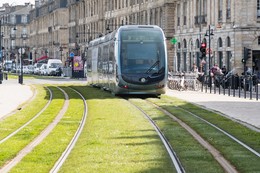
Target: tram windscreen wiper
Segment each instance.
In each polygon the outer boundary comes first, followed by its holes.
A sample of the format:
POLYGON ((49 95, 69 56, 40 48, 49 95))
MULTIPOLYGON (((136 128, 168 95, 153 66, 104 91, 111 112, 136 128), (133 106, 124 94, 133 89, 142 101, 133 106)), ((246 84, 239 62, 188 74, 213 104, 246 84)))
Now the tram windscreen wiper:
POLYGON ((160 61, 158 60, 146 71, 146 75, 147 74, 152 71, 152 70, 155 66, 159 64, 160 61))

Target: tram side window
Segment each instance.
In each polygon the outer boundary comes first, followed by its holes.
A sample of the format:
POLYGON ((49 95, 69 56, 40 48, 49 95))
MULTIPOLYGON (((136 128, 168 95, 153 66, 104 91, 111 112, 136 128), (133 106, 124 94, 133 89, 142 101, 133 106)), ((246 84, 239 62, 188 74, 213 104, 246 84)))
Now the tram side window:
POLYGON ((111 42, 109 45, 109 63, 113 65, 109 66, 112 68, 111 71, 111 73, 114 73, 115 71, 115 66, 114 68, 115 63, 114 50, 114 44, 111 42))

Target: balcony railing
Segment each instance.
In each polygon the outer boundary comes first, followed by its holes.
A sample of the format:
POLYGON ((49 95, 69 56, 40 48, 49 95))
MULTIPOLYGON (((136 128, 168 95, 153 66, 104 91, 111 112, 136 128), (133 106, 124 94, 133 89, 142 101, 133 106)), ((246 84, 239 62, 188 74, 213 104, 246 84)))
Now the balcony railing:
POLYGON ((16 34, 10 34, 10 39, 12 40, 16 39, 16 34))
POLYGON ((202 15, 200 16, 195 16, 195 25, 202 24, 206 24, 207 22, 207 15, 202 15))

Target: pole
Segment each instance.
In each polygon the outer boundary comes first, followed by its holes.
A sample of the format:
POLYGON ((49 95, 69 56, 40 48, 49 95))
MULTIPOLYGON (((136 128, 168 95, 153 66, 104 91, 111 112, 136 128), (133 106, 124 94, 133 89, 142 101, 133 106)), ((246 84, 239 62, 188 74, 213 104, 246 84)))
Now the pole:
POLYGON ((208 32, 209 38, 209 48, 208 52, 209 60, 209 82, 210 92, 211 94, 212 84, 211 69, 211 38, 210 34, 211 36, 210 24, 208 30, 209 34, 208 32))
POLYGON ((1 62, 0 63, 2 64, 0 70, 0 84, 2 84, 3 78, 3 70, 2 72, 3 66, 3 60, 2 45, 2 30, 1 29, 2 25, 1 27, 2 22, 0 19, 0 54, 1 62))

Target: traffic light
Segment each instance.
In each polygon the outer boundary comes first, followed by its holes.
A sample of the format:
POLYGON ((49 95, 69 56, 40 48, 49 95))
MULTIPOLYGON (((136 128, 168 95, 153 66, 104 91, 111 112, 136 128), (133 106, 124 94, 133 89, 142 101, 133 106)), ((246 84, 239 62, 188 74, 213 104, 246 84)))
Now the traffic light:
POLYGON ((251 53, 252 53, 251 49, 249 49, 245 47, 244 48, 244 58, 243 58, 245 62, 250 58, 251 58, 251 53))
POLYGON ((241 62, 245 64, 246 62, 246 61, 243 57, 241 61, 241 62))
POLYGON ((206 43, 204 42, 202 42, 200 47, 200 51, 202 55, 201 54, 201 58, 205 57, 206 55, 206 43))

